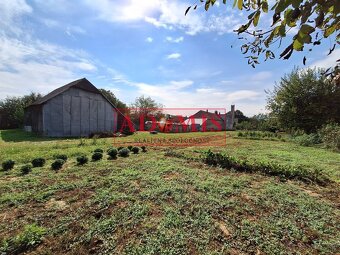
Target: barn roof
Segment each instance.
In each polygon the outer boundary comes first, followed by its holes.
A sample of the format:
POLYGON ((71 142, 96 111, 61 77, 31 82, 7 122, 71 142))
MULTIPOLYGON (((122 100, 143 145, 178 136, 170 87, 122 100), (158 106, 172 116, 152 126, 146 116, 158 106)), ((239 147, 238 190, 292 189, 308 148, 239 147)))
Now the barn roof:
POLYGON ((102 95, 114 108, 116 108, 97 88, 89 81, 85 78, 82 78, 69 83, 65 85, 54 90, 48 94, 41 98, 36 101, 30 105, 28 106, 34 106, 41 105, 45 103, 51 99, 66 91, 71 88, 77 88, 94 93, 102 95))

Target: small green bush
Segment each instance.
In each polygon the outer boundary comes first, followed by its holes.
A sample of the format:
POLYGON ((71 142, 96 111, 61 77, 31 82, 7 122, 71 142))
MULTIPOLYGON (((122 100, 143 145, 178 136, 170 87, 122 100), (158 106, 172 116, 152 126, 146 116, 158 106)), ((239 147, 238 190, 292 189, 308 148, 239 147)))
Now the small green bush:
POLYGON ((31 162, 33 167, 43 167, 45 164, 46 160, 43 158, 36 158, 31 161, 33 162, 31 162))
POLYGON ((119 151, 125 147, 121 146, 116 149, 119 151))
POLYGON ((76 158, 78 165, 83 165, 87 163, 88 161, 88 157, 84 155, 80 155, 82 156, 79 156, 76 158))
POLYGON ((67 155, 63 154, 56 154, 56 156, 55 154, 53 158, 56 159, 60 159, 64 161, 67 161, 68 158, 67 155))
POLYGON ((322 142, 321 138, 320 138, 319 134, 313 133, 311 134, 304 134, 300 136, 296 136, 294 139, 295 142, 302 146, 310 146, 318 144, 322 142))
POLYGON ((133 147, 131 150, 134 154, 138 154, 139 152, 139 148, 138 147, 133 147))
POLYGON ((94 152, 92 155, 92 160, 94 161, 98 161, 102 159, 103 158, 103 154, 99 152, 94 152))
POLYGON ((146 151, 146 146, 141 146, 142 152, 146 152, 147 150, 146 151))
POLYGON ((103 149, 98 148, 94 150, 94 153, 102 153, 102 155, 104 151, 103 150, 103 149))
POLYGON ((325 126, 320 130, 320 135, 322 139, 322 140, 326 147, 335 150, 340 150, 340 124, 329 124, 325 126))
POLYGON ((131 151, 133 147, 132 145, 129 145, 127 148, 131 151))
POLYGON ((56 171, 60 169, 61 169, 65 162, 63 159, 57 159, 51 164, 51 168, 56 171))
POLYGON ((31 172, 32 170, 32 165, 31 164, 27 164, 23 166, 22 166, 20 170, 21 170, 22 175, 25 175, 31 172))
POLYGON ((111 159, 115 159, 116 158, 118 153, 117 149, 113 148, 111 148, 107 153, 110 157, 111 159))
POLYGON ((118 151, 119 156, 124 157, 128 157, 130 152, 131 151, 127 148, 122 148, 122 149, 118 151))
POLYGON ((13 169, 14 165, 15 165, 15 161, 11 160, 7 160, 2 163, 2 167, 3 171, 8 171, 12 169, 13 169))
POLYGON ((3 240, 2 244, 0 248, 0 253, 3 254, 19 254, 23 253, 32 247, 39 245, 42 241, 43 237, 46 233, 45 229, 34 224, 30 225, 26 225, 24 228, 23 232, 22 232, 16 236, 3 240))

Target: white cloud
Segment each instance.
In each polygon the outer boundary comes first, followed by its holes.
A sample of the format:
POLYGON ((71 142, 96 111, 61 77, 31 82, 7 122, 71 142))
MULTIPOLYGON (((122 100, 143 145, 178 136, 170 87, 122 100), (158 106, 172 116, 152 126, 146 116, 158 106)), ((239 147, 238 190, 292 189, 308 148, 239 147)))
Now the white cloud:
MULTIPOLYGON (((167 108, 221 108, 225 107, 228 111, 231 104, 236 104, 236 108, 239 109, 249 116, 251 116, 260 112, 264 112, 263 100, 260 92, 249 90, 236 90, 231 92, 222 89, 207 87, 198 88, 193 90, 194 86, 194 82, 190 80, 185 80, 181 81, 171 81, 165 84, 152 84, 133 82, 129 82, 129 85, 136 87, 138 89, 133 91, 134 95, 129 95, 130 98, 136 97, 142 95, 150 96, 158 102, 162 104, 167 108)), ((123 92, 122 95, 124 97, 123 92)))
POLYGON ((0 25, 2 32, 7 31, 5 32, 13 33, 17 35, 22 33, 22 31, 17 24, 22 16, 25 15, 32 13, 32 8, 27 4, 25 0, 4 0, 0 1, 0 10, 1 16, 0 21, 0 25))
POLYGON ((78 26, 67 26, 67 27, 65 31, 66 34, 72 37, 74 37, 74 33, 75 34, 85 35, 86 33, 86 31, 82 28, 78 26))
POLYGON ((182 56, 181 55, 180 53, 173 53, 168 55, 167 54, 167 59, 178 59, 182 56))
POLYGON ((134 21, 143 20, 147 16, 152 15, 153 13, 158 11, 159 7, 160 0, 134 0, 120 1, 118 4, 118 1, 102 0, 95 0, 97 1, 90 0, 86 0, 86 2, 90 7, 99 12, 99 18, 107 21, 114 22, 130 22, 134 21))
POLYGON ((272 78, 273 75, 272 72, 268 71, 261 71, 263 72, 258 72, 252 76, 250 78, 251 81, 257 82, 261 82, 269 79, 272 78))
POLYGON ((184 37, 183 36, 176 38, 174 38, 169 36, 167 37, 166 38, 167 43, 168 42, 175 43, 179 43, 184 41, 184 37))
POLYGON ((146 42, 152 43, 153 42, 153 38, 151 37, 147 37, 146 40, 146 42))
MULTIPOLYGON (((327 56, 324 58, 320 60, 316 61, 309 66, 313 67, 322 68, 326 69, 330 67, 334 67, 336 65, 336 61, 339 59, 340 53, 340 49, 335 49, 331 55, 327 56)), ((324 54, 326 55, 328 52, 324 54)))
POLYGON ((184 13, 190 3, 186 2, 182 2, 178 0, 135 0, 119 1, 119 4, 115 1, 103 0, 94 1, 90 0, 86 0, 87 4, 98 13, 98 18, 110 22, 136 22, 144 20, 144 21, 157 27, 171 30, 175 28, 183 30, 190 35, 194 35, 201 32, 215 32, 222 34, 231 32, 240 22, 240 16, 235 14, 238 12, 230 8, 228 9, 229 13, 227 16, 224 11, 217 15, 203 12, 200 10, 193 10, 185 16, 184 13))
POLYGON ((43 24, 49 28, 59 27, 60 25, 61 24, 57 21, 52 19, 42 18, 44 19, 40 19, 40 20, 43 24))
MULTIPOLYGON (((0 97, 2 98, 8 95, 21 95, 33 91, 45 93, 75 79, 83 77, 84 75, 93 73, 97 68, 87 53, 81 50, 77 50, 71 49, 36 39, 31 30, 26 24, 20 22, 24 16, 33 12, 33 9, 27 4, 25 0, 5 0, 0 2, 0 9, 2 17, 0 24, 2 30, 0 34, 0 97)), ((37 19, 48 27, 57 27, 65 29, 60 22, 52 19, 37 19)), ((72 36, 74 33, 81 34, 87 33, 82 28, 75 26, 67 26, 65 32, 72 36)), ((51 4, 51 1, 46 1, 45 4, 51 4)))
POLYGON ((55 1, 57 0, 31 0, 29 1, 34 1, 35 3, 36 8, 39 8, 42 12, 51 13, 61 13, 65 15, 66 14, 73 14, 79 12, 79 1, 61 0, 55 1))
POLYGON ((47 27, 51 29, 52 29, 56 28, 61 30, 65 30, 65 33, 69 36, 75 38, 75 35, 83 35, 87 34, 86 30, 84 28, 77 26, 64 24, 56 20, 52 19, 44 18, 39 19, 39 21, 47 27), (66 26, 66 30, 65 28, 66 26))
POLYGON ((35 91, 45 93, 61 85, 81 77, 77 76, 77 72, 82 72, 83 74, 87 72, 92 72, 97 70, 96 66, 87 59, 88 57, 86 53, 82 51, 74 50, 69 49, 48 43, 35 40, 22 41, 17 39, 0 36, 0 83, 1 97, 8 95, 21 95, 30 91, 35 91))

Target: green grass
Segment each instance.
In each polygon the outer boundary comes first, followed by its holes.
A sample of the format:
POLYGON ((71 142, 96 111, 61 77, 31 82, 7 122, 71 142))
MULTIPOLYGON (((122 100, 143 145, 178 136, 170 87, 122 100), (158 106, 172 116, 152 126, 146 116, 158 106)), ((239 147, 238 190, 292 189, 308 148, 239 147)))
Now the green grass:
MULTIPOLYGON (((328 173, 334 182, 326 186, 310 185, 294 180, 283 182, 278 178, 255 173, 241 173, 230 170, 205 165, 200 161, 189 160, 185 157, 166 157, 167 147, 148 147, 146 153, 132 154, 126 158, 109 159, 105 152, 109 147, 114 146, 112 138, 94 140, 86 139, 44 139, 19 131, 11 131, 20 137, 11 141, 4 139, 1 130, 0 153, 0 162, 10 158, 16 161, 15 167, 7 173, 0 171, 0 250, 26 249, 28 253, 41 254, 191 254, 335 254, 340 250, 339 238, 339 211, 338 206, 340 193, 338 184, 340 159, 339 154, 319 148, 302 147, 289 142, 234 139, 235 132, 228 132, 226 145, 222 147, 212 146, 173 148, 176 153, 196 157, 208 148, 249 160, 260 159, 284 164, 317 167, 328 173), (77 165, 76 156, 82 155, 90 156, 97 147, 104 150, 104 160, 77 165), (38 156, 47 159, 45 166, 35 168, 27 175, 20 175, 20 167, 38 156), (56 172, 49 169, 55 154, 67 154, 68 160, 60 171, 56 172)), ((118 140, 133 145, 136 138, 156 137, 145 133, 141 133, 118 140)), ((188 133, 183 137, 211 136, 221 135, 217 133, 188 133)), ((158 134, 157 137, 179 137, 175 134, 158 134)))

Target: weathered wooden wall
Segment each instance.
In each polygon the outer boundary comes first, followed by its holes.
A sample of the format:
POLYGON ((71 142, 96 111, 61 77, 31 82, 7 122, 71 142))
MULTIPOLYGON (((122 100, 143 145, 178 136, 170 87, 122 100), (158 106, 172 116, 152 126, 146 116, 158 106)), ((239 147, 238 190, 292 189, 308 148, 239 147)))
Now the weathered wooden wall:
POLYGON ((117 113, 113 107, 102 95, 89 92, 76 88, 72 88, 68 90, 48 101, 43 107, 43 127, 44 135, 53 137, 76 136, 87 136, 92 133, 101 132, 115 132, 117 129, 117 113))

